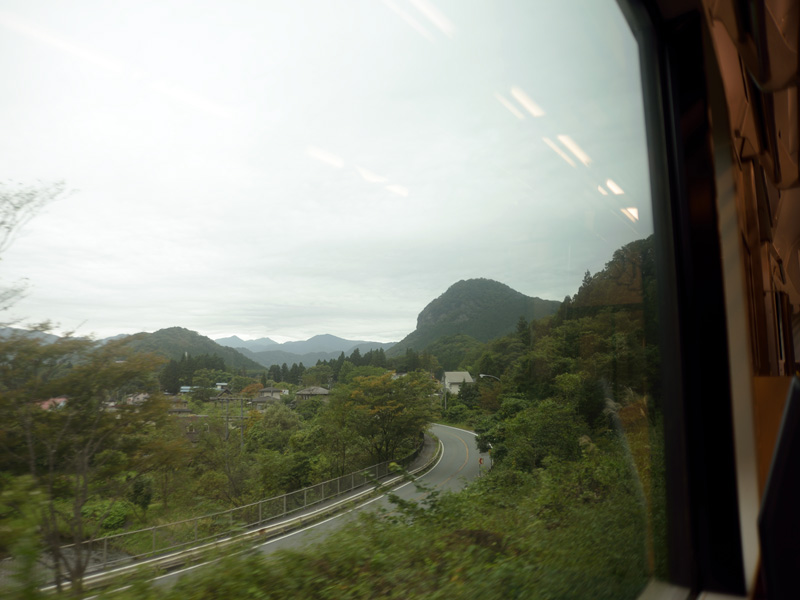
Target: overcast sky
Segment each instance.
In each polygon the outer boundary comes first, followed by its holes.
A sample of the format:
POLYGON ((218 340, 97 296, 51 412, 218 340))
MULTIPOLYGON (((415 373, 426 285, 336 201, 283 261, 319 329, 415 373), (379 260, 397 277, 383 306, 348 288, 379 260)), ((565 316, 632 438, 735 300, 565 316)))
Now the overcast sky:
POLYGON ((72 192, 50 204, 18 232, 0 263, 0 278, 5 286, 27 277, 29 293, 9 311, 29 323, 49 319, 81 334, 103 337, 180 325, 209 336, 270 337, 280 342, 325 333, 352 339, 397 341, 415 328, 417 314, 458 279, 492 278, 528 295, 560 300, 576 292, 586 270, 599 271, 617 247, 652 232, 637 46, 613 0, 533 0, 109 1, 0 0, 0 181, 27 184, 63 180, 72 192))

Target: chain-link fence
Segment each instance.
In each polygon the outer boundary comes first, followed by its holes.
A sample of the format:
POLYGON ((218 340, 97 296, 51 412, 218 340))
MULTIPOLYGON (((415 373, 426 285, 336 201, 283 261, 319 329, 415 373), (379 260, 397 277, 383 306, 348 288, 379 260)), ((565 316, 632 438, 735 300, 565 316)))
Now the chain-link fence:
MULTIPOLYGON (((354 490, 374 481, 383 479, 394 472, 390 467, 393 463, 406 469, 419 455, 424 445, 422 441, 415 451, 402 459, 380 463, 352 473, 279 496, 262 500, 235 508, 189 519, 95 539, 83 542, 82 549, 91 553, 91 562, 86 574, 102 571, 154 556, 187 549, 227 537, 234 534, 263 526, 274 520, 300 512, 310 507, 354 490)), ((0 589, 13 570, 13 558, 0 562, 0 589)), ((61 548, 68 553, 76 548, 73 544, 61 548)))

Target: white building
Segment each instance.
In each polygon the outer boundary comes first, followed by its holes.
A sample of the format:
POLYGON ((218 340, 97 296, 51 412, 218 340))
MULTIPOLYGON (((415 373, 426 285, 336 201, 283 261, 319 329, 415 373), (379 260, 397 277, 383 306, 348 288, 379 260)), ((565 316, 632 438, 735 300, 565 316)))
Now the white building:
POLYGON ((474 381, 470 374, 465 371, 454 371, 450 372, 444 372, 443 385, 446 392, 452 394, 458 394, 462 385, 465 383, 473 383, 474 381))

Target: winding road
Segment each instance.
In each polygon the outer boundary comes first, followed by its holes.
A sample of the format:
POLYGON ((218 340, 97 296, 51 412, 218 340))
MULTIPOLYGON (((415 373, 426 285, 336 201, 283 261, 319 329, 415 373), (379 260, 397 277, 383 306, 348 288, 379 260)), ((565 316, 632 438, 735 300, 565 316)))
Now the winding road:
MULTIPOLYGON (((415 480, 429 489, 445 491, 457 491, 463 488, 467 482, 479 476, 489 468, 490 456, 477 452, 474 433, 446 425, 435 424, 430 427, 430 432, 440 440, 443 451, 434 466, 415 480)), ((375 510, 379 507, 392 508, 386 494, 367 500, 356 506, 309 525, 264 542, 257 546, 258 550, 267 555, 281 549, 299 549, 312 545, 334 530, 343 526, 357 518, 360 510, 375 510)), ((210 563, 205 562, 176 570, 152 579, 159 586, 170 586, 183 576, 191 576, 191 572, 203 568, 210 563)), ((404 499, 411 500, 420 500, 424 495, 410 481, 391 489, 395 494, 404 499)))
MULTIPOLYGON (((481 472, 488 469, 490 462, 488 454, 478 453, 475 442, 475 434, 464 430, 444 425, 436 424, 430 427, 431 433, 440 439, 442 446, 442 454, 435 466, 425 474, 417 478, 417 482, 434 490, 458 491, 470 480, 480 476, 481 472), (483 465, 479 462, 482 457, 483 465)), ((260 551, 268 554, 280 549, 298 549, 314 543, 333 530, 356 518, 360 510, 374 510, 380 507, 391 508, 391 504, 385 494, 363 503, 349 510, 303 528, 265 542, 259 546, 260 551)), ((407 500, 420 500, 425 494, 419 492, 412 482, 407 482, 392 490, 396 495, 407 500)))

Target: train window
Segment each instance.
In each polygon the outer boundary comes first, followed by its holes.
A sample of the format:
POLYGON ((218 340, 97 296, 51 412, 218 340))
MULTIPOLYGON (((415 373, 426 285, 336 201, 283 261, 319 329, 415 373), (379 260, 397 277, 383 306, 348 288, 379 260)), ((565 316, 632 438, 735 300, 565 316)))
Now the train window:
MULTIPOLYGON (((486 597, 511 597, 511 589, 538 590, 542 597, 635 598, 651 578, 668 578, 663 405, 669 401, 662 378, 658 299, 665 286, 659 275, 639 47, 622 12, 614 0, 463 2, 459 0, 383 0, 379 2, 102 2, 52 3, 7 0, 0 11, 0 66, 5 92, 0 99, 0 151, 6 176, 16 181, 64 180, 69 190, 29 222, 3 256, 3 278, 32 283, 12 310, 29 321, 52 319, 66 329, 102 337, 181 326, 214 338, 233 335, 293 340, 329 333, 350 339, 398 341, 414 330, 418 312, 453 285, 464 281, 459 307, 493 297, 497 303, 467 335, 439 340, 438 367, 473 372, 478 395, 450 405, 440 417, 473 427, 493 454, 493 474, 475 486, 496 503, 480 520, 464 508, 464 526, 442 519, 456 542, 485 529, 503 541, 471 551, 484 564, 486 597), (532 297, 547 300, 540 312, 526 312, 532 297), (511 317, 512 328, 491 329, 511 317)), ((438 585, 460 586, 477 574, 463 566, 438 585)), ((436 353, 432 342, 410 350, 436 353)))

